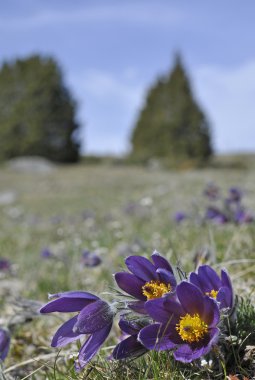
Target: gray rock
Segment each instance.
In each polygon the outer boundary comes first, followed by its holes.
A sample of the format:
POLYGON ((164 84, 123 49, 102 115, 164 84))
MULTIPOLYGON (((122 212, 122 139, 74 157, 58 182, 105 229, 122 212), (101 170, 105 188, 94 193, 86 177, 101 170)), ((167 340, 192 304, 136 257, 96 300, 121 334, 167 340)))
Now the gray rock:
POLYGON ((57 166, 45 158, 34 156, 30 156, 24 157, 26 156, 22 157, 21 157, 13 159, 8 161, 7 166, 9 169, 20 172, 25 172, 36 173, 47 174, 53 172, 56 167, 57 166))
POLYGON ((7 205, 11 204, 15 202, 17 198, 17 193, 15 191, 9 190, 10 191, 5 191, 0 193, 0 205, 7 205))

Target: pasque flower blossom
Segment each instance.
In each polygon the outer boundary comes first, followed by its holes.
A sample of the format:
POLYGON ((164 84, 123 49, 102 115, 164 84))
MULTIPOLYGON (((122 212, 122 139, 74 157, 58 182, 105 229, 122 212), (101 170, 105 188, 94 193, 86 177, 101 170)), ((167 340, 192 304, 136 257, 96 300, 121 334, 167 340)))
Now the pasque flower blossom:
POLYGON ((162 298, 146 303, 145 306, 148 314, 157 322, 143 328, 138 335, 138 339, 148 350, 174 350, 174 355, 175 359, 183 362, 190 362, 208 353, 211 349, 213 345, 217 343, 219 332, 218 325, 220 318, 219 308, 215 300, 203 294, 198 287, 186 281, 182 281, 176 288, 178 300, 169 298, 162 298))
POLYGON ((150 300, 164 296, 174 291, 176 286, 176 280, 174 276, 172 267, 165 258, 155 251, 151 256, 152 262, 146 258, 141 256, 129 256, 125 261, 127 267, 131 273, 127 272, 119 272, 115 274, 115 279, 119 287, 127 293, 138 300, 129 302, 129 307, 139 313, 145 313, 144 305, 147 300, 150 300))
POLYGON ((61 347, 80 338, 85 334, 91 334, 82 346, 79 352, 78 360, 76 364, 76 369, 79 370, 83 368, 96 354, 108 336, 112 327, 114 312, 109 304, 91 293, 79 291, 70 291, 51 295, 50 298, 57 298, 50 301, 40 309, 40 313, 63 312, 78 312, 78 314, 70 319, 61 326, 54 335, 51 343, 52 347, 61 347))
POLYGON ((10 346, 10 335, 7 329, 0 328, 0 358, 3 362, 4 361, 8 354, 10 346))
POLYGON ((217 224, 225 224, 225 223, 229 222, 229 219, 225 213, 224 213, 216 207, 210 206, 206 209, 205 215, 205 219, 207 220, 211 220, 217 224))
POLYGON ((82 252, 82 264, 87 267, 95 267, 101 264, 102 260, 101 259, 96 253, 86 250, 82 252))
POLYGON ((234 299, 233 290, 230 278, 226 270, 222 269, 221 272, 221 276, 220 278, 213 268, 208 265, 201 265, 198 269, 197 273, 193 272, 190 274, 189 279, 190 282, 198 287, 202 292, 210 297, 214 298, 219 304, 220 309, 227 308, 230 310, 233 308, 234 303, 234 299))

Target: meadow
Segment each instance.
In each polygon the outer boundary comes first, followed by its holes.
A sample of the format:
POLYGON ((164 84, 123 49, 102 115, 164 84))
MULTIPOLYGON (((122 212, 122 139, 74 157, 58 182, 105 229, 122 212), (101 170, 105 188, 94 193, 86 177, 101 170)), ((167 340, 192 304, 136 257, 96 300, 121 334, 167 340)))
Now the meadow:
POLYGON ((210 223, 202 224, 195 220, 185 220, 178 225, 172 218, 177 211, 195 210, 198 214, 203 212, 204 205, 203 190, 208 183, 213 182, 226 192, 231 186, 239 186, 244 191, 244 204, 255 214, 255 169, 208 169, 177 172, 160 169, 104 165, 89 165, 81 164, 76 166, 60 166, 47 173, 16 172, 4 166, 0 167, 0 194, 11 193, 13 198, 0 204, 0 258, 10 259, 10 268, 0 272, 1 313, 0 326, 8 326, 11 333, 11 349, 2 367, 2 379, 124 379, 223 379, 232 374, 221 369, 216 374, 205 368, 198 368, 192 364, 181 365, 173 361, 167 352, 151 352, 139 359, 123 363, 107 360, 120 334, 117 324, 97 357, 86 368, 84 372, 77 374, 73 368, 73 359, 77 353, 77 344, 73 343, 59 350, 50 347, 51 338, 61 321, 67 320, 66 315, 39 315, 38 310, 47 300, 48 293, 72 290, 82 290, 109 297, 117 291, 112 274, 124 268, 124 258, 130 255, 143 255, 149 258, 153 251, 157 250, 173 264, 189 272, 195 269, 194 256, 207 252, 209 261, 218 272, 223 267, 227 269, 233 282, 235 293, 254 302, 255 244, 255 223, 236 225, 232 223, 221 225, 210 223), (102 260, 97 266, 86 266, 81 253, 87 250, 94 253, 102 260), (42 254, 46 249, 50 254, 42 254))

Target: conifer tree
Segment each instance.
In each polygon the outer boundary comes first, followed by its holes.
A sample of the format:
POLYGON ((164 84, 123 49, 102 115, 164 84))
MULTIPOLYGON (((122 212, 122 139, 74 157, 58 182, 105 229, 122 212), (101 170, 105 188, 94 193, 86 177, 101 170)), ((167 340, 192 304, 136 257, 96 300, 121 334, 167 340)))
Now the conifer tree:
POLYGON ((149 91, 146 100, 145 105, 139 116, 131 137, 132 147, 132 151, 131 155, 137 160, 145 161, 153 157, 161 159, 173 166, 188 162, 199 164, 204 163, 212 154, 212 150, 209 125, 204 113, 200 108, 194 98, 188 78, 179 55, 177 55, 173 69, 169 74, 158 79, 149 91))
POLYGON ((75 119, 76 105, 69 91, 65 85, 61 71, 55 60, 49 57, 43 57, 35 55, 28 58, 15 60, 15 61, 3 64, 0 70, 0 159, 8 159, 14 157, 26 155, 37 155, 45 157, 55 161, 64 162, 74 162, 78 160, 79 156, 79 144, 77 138, 77 134, 79 127, 75 119))

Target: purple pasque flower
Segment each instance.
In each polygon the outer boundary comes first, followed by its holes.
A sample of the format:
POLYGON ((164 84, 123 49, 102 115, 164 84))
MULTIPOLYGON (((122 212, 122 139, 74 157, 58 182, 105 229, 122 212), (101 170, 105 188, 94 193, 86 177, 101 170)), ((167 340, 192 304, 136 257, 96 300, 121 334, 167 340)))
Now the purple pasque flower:
POLYGON ((54 254, 52 252, 49 248, 45 247, 41 250, 40 255, 40 257, 43 259, 48 259, 55 258, 54 254))
POLYGON ((215 299, 219 304, 219 309, 225 309, 227 308, 231 311, 234 305, 234 299, 233 290, 230 278, 226 270, 222 269, 221 272, 221 277, 219 277, 215 270, 211 266, 207 265, 201 265, 198 269, 197 273, 193 272, 190 274, 189 279, 190 282, 195 285, 206 295, 210 297, 215 299))
POLYGON ((6 272, 11 271, 11 263, 9 259, 5 258, 0 258, 0 271, 6 272))
POLYGON ((137 299, 138 300, 129 302, 129 307, 133 310, 139 313, 146 314, 144 307, 145 301, 159 298, 168 294, 174 292, 177 283, 173 273, 173 269, 166 259, 157 252, 155 250, 151 257, 152 258, 152 262, 146 258, 141 256, 129 256, 125 261, 127 267, 131 273, 127 272, 119 272, 115 274, 115 279, 119 287, 128 294, 137 299))
POLYGON ((220 315, 217 303, 209 297, 203 294, 199 288, 192 284, 186 281, 182 281, 176 288, 178 300, 169 298, 165 298, 159 299, 146 303, 145 307, 148 313, 156 322, 142 329, 138 335, 138 339, 148 350, 174 350, 174 356, 176 360, 188 363, 208 353, 211 349, 213 345, 217 343, 219 333, 218 324, 220 320, 220 315))
POLYGON ((101 264, 102 260, 101 259, 97 254, 87 250, 84 250, 82 254, 82 264, 87 267, 95 267, 101 264))
POLYGON ((59 328, 53 337, 51 344, 52 347, 61 347, 80 338, 85 334, 91 334, 82 346, 79 352, 78 360, 76 363, 76 369, 79 370, 85 367, 88 362, 94 357, 109 334, 112 327, 114 312, 109 304, 91 293, 79 291, 70 291, 52 295, 49 297, 55 299, 49 302, 40 309, 40 313, 63 312, 78 312, 78 314, 67 321, 59 328))
POLYGON ((1 328, 0 329, 0 357, 1 361, 4 361, 8 354, 10 346, 10 342, 11 338, 10 339, 10 334, 7 329, 1 328))
POLYGON ((139 321, 134 321, 128 320, 121 318, 119 322, 119 326, 122 331, 129 336, 124 339, 118 344, 116 346, 112 354, 112 358, 118 360, 122 360, 124 359, 138 357, 146 353, 148 350, 137 340, 138 334, 145 324, 139 321))
POLYGON ((239 203, 241 201, 243 194, 241 190, 239 188, 235 187, 231 187, 229 190, 229 194, 227 199, 225 200, 229 203, 239 203))
POLYGON ((219 187, 213 183, 209 183, 206 187, 204 191, 204 194, 209 200, 214 201, 218 199, 219 199, 219 187))
POLYGON ((179 212, 176 212, 174 216, 174 220, 176 223, 180 223, 188 217, 186 213, 181 211, 177 211, 179 212))
POLYGON ((254 218, 252 214, 248 211, 242 208, 238 208, 236 212, 235 211, 234 219, 237 224, 241 224, 252 223, 254 220, 254 218))
POLYGON ((228 222, 229 221, 227 216, 217 208, 215 207, 210 206, 206 209, 205 218, 207 220, 211 220, 215 222, 217 224, 224 224, 228 222))

